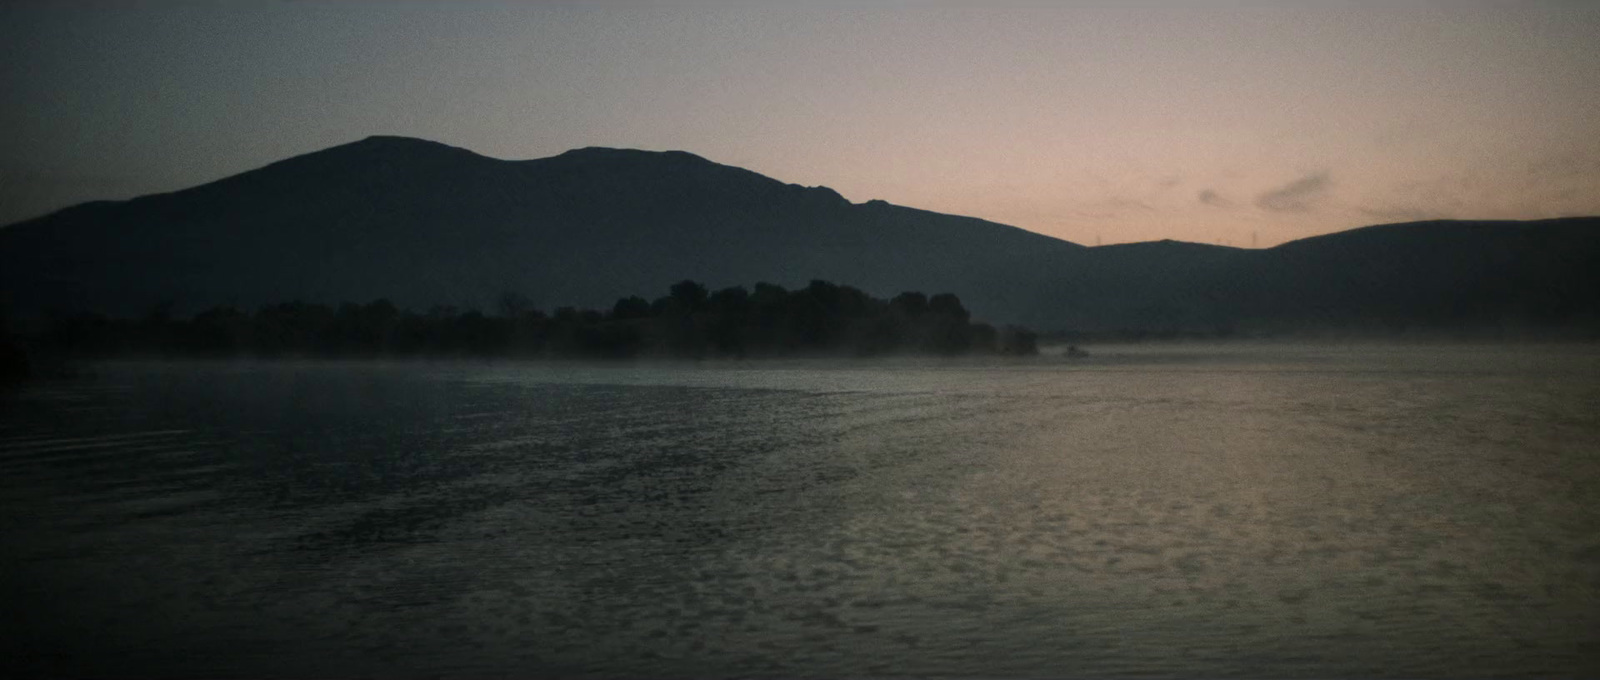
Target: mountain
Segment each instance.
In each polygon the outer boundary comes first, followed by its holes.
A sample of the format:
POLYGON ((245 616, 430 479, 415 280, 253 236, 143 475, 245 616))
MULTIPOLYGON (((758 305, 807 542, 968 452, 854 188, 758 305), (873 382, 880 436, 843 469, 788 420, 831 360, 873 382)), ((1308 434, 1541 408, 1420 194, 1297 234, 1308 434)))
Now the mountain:
POLYGON ((1440 328, 1535 328, 1566 327, 1600 330, 1600 218, 1587 217, 1529 221, 1435 221, 1373 226, 1295 241, 1265 251, 1251 266, 1233 273, 1213 274, 1228 289, 1240 291, 1243 302, 1232 313, 1239 318, 1263 320, 1258 326, 1285 328, 1313 326, 1336 327, 1369 327, 1393 330, 1440 328))
POLYGON ((223 303, 246 307, 283 300, 366 301, 384 296, 408 308, 448 304, 490 308, 503 291, 523 292, 538 306, 608 307, 620 295, 660 295, 675 281, 691 277, 715 288, 766 281, 793 287, 817 278, 852 284, 881 297, 908 290, 956 292, 979 318, 1049 329, 1243 330, 1260 329, 1600 325, 1600 231, 1595 218, 1531 222, 1438 222, 1380 226, 1307 239, 1260 251, 1167 241, 1091 248, 995 223, 870 201, 854 205, 829 188, 792 185, 687 153, 585 148, 542 159, 507 162, 426 140, 374 137, 279 162, 191 189, 121 201, 84 204, 0 229, 0 303, 16 317, 86 309, 131 317, 167 302, 180 315, 223 303))
POLYGON ((1049 281, 1052 298, 1067 301, 1071 311, 1047 326, 1099 331, 1118 330, 1221 333, 1420 332, 1561 332, 1600 333, 1600 218, 1568 218, 1534 221, 1436 221, 1379 225, 1298 240, 1260 251, 1169 241, 1092 248, 1076 266, 1049 281))
POLYGON ((854 206, 830 189, 799 187, 685 153, 589 148, 533 161, 503 161, 423 140, 375 137, 290 159, 188 190, 124 201, 85 204, 0 230, 0 281, 9 307, 19 314, 51 308, 91 308, 119 314, 141 313, 162 300, 188 311, 225 302, 245 306, 286 299, 337 301, 388 297, 402 305, 488 305, 503 291, 521 291, 540 305, 609 306, 619 295, 662 294, 671 283, 691 276, 715 288, 764 280, 796 287, 815 277, 850 283, 878 293, 908 289, 965 291, 969 304, 1003 317, 1026 311, 1009 297, 1046 274, 1057 256, 1083 247, 1000 224, 875 203, 854 206))

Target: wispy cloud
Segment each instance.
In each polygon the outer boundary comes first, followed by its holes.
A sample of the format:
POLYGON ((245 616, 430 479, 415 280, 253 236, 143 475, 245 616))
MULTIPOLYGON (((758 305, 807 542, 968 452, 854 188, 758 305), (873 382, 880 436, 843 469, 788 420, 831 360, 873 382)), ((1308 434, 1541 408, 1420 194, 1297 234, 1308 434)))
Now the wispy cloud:
POLYGON ((1149 211, 1154 210, 1154 207, 1146 201, 1134 198, 1122 196, 1114 196, 1104 200, 1102 204, 1107 207, 1118 210, 1130 210, 1149 211))
POLYGON ((1279 212, 1312 212, 1319 200, 1328 192, 1333 182, 1327 171, 1318 171, 1261 194, 1256 200, 1255 204, 1262 209, 1279 212))
POLYGON ((1156 211, 1157 207, 1149 202, 1128 196, 1118 195, 1113 195, 1104 198, 1077 204, 1071 212, 1078 218, 1102 220, 1124 218, 1130 213, 1144 213, 1156 211))
POLYGON ((1234 202, 1224 197, 1216 191, 1211 189, 1204 189, 1198 193, 1197 200, 1202 204, 1215 207, 1224 208, 1230 208, 1234 206, 1234 202))

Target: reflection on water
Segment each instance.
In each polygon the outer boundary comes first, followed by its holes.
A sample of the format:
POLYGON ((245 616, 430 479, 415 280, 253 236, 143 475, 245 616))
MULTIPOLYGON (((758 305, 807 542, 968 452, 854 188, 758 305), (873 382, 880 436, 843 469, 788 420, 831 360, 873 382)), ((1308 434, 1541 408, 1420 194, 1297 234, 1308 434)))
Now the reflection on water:
POLYGON ((30 674, 287 675, 1339 675, 1590 675, 1600 672, 1600 507, 1600 353, 1588 348, 1274 348, 1230 346, 1102 349, 1087 361, 579 365, 557 364, 113 364, 78 382, 41 384, 5 397, 0 418, 0 594, 12 612, 1 651, 30 674))

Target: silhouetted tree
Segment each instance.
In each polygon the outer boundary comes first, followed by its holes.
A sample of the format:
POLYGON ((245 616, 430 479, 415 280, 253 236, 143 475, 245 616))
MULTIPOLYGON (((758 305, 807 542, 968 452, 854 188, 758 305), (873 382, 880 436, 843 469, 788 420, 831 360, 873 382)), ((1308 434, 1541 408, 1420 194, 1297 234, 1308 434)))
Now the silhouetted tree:
POLYGON ((9 324, 9 320, 3 307, 0 307, 0 385, 22 381, 32 376, 33 372, 30 359, 9 324))
POLYGON ((736 286, 720 290, 710 296, 706 302, 707 317, 704 321, 707 335, 715 350, 721 354, 743 356, 747 338, 747 318, 749 310, 749 293, 745 288, 736 286))
POLYGON ((580 311, 575 307, 569 306, 557 307, 553 314, 552 319, 556 324, 571 325, 577 325, 580 321, 580 311))
POLYGON ((929 312, 929 305, 927 296, 923 293, 907 291, 901 293, 893 298, 890 303, 893 309, 911 320, 919 319, 929 312))
POLYGON ((670 286, 670 296, 681 304, 687 312, 693 312, 702 307, 709 295, 705 286, 692 280, 685 280, 670 286))
POLYGON ((934 296, 929 300, 928 309, 931 314, 938 315, 962 323, 967 323, 970 319, 970 314, 964 307, 956 295, 949 293, 942 293, 934 296))
POLYGON ((753 293, 738 285, 710 293, 699 283, 687 279, 671 286, 667 295, 650 304, 638 295, 619 299, 609 312, 566 306, 547 317, 518 295, 502 295, 499 316, 438 305, 421 314, 401 310, 385 298, 365 304, 343 303, 335 307, 298 301, 261 306, 253 315, 225 306, 203 311, 188 320, 172 318, 170 305, 157 308, 138 321, 120 321, 90 314, 56 315, 43 339, 54 349, 76 355, 103 355, 129 351, 180 352, 211 355, 225 354, 359 356, 414 354, 625 357, 647 354, 689 357, 818 353, 874 355, 906 350, 952 354, 971 351, 1034 354, 1036 337, 1025 329, 970 323, 970 314, 953 294, 903 293, 886 302, 855 288, 818 279, 793 292, 766 282, 756 284, 753 293))
POLYGON ((498 300, 498 310, 504 318, 518 318, 534 307, 531 298, 519 292, 509 290, 501 293, 498 300))
POLYGON ((250 343, 251 323, 248 315, 232 307, 218 307, 198 313, 189 325, 186 346, 191 351, 207 354, 231 355, 240 351, 250 343))
POLYGON ((643 298, 638 296, 631 296, 626 298, 620 298, 613 307, 612 313, 613 319, 624 320, 648 318, 651 314, 651 304, 643 298))
POLYGON ((736 286, 717 291, 708 298, 706 304, 707 308, 714 312, 741 317, 747 310, 750 294, 743 286, 736 286))

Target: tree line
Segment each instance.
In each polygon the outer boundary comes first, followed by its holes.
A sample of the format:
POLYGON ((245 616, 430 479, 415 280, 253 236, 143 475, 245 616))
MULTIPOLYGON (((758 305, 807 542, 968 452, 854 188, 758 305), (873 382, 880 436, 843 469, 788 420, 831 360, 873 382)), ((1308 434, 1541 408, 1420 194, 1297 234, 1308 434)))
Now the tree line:
POLYGON ((249 313, 228 305, 211 308, 186 319, 175 318, 165 305, 138 319, 114 319, 93 313, 57 317, 36 340, 51 351, 71 356, 315 356, 319 357, 492 356, 593 358, 664 357, 694 358, 825 355, 878 356, 901 353, 948 355, 976 354, 1035 355, 1036 335, 1026 328, 975 323, 956 295, 904 292, 888 300, 877 299, 854 287, 818 280, 793 291, 767 282, 712 291, 696 281, 685 280, 671 286, 667 295, 650 300, 635 295, 620 299, 608 310, 559 307, 548 313, 535 308, 523 294, 503 293, 496 314, 441 305, 422 312, 401 309, 388 300, 330 305, 301 302, 271 303, 249 313))

